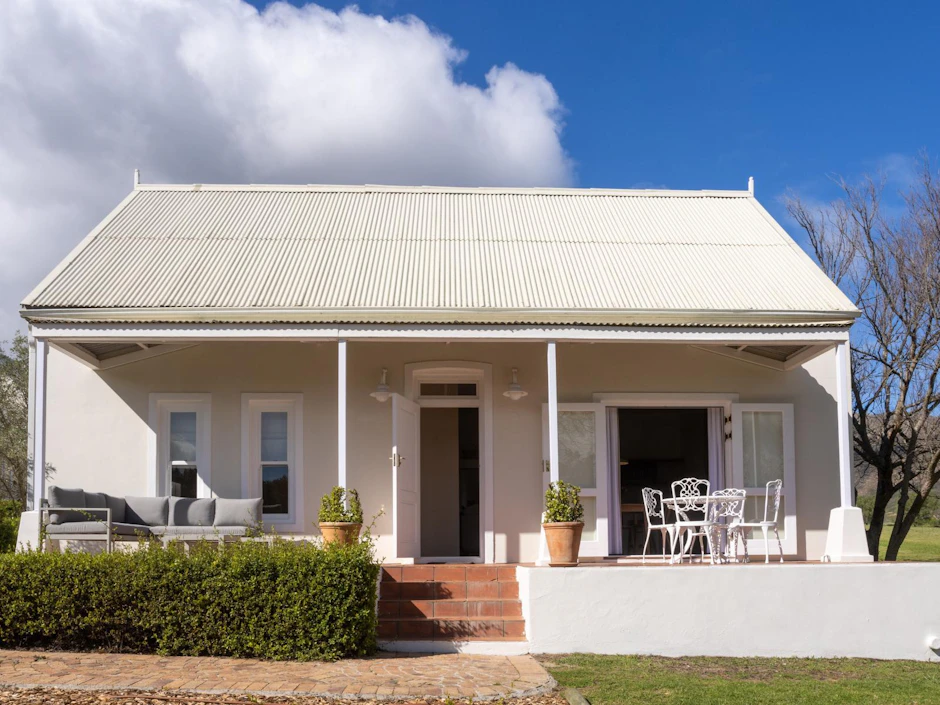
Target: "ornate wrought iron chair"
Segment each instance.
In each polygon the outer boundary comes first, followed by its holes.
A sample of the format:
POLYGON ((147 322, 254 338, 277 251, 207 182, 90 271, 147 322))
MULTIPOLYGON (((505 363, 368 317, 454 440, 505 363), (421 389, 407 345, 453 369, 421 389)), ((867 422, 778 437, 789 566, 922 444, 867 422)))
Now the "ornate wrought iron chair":
POLYGON ((712 512, 713 528, 712 545, 718 550, 719 560, 724 553, 726 558, 730 546, 733 560, 737 562, 737 544, 731 540, 732 526, 742 523, 746 497, 746 491, 742 489, 730 488, 712 492, 711 496, 715 499, 712 503, 712 512), (726 541, 721 544, 721 531, 726 531, 726 541))
POLYGON ((764 508, 763 521, 749 522, 741 521, 732 523, 729 527, 729 539, 736 543, 739 537, 743 540, 744 548, 745 562, 749 562, 746 532, 750 529, 760 529, 763 535, 765 550, 765 563, 769 563, 769 541, 768 532, 772 528, 777 542, 780 558, 780 562, 784 562, 782 547, 779 535, 777 523, 781 491, 783 482, 779 479, 767 482, 764 508))
POLYGON ((642 495, 646 518, 647 527, 646 538, 643 549, 643 562, 645 563, 646 554, 652 530, 659 530, 662 537, 662 559, 666 561, 666 538, 669 537, 671 548, 673 535, 676 529, 674 524, 666 522, 666 511, 663 502, 663 494, 660 490, 649 488, 642 488, 642 495))
POLYGON ((701 555, 704 561, 704 542, 707 540, 711 562, 715 561, 715 552, 712 543, 712 532, 713 522, 711 516, 710 485, 709 480, 689 477, 671 483, 673 499, 673 508, 676 514, 676 530, 673 536, 673 556, 675 561, 677 545, 679 549, 678 560, 681 562, 688 548, 691 562, 691 547, 698 536, 701 555), (684 537, 687 542, 683 544, 684 537), (696 517, 700 514, 701 518, 696 517))

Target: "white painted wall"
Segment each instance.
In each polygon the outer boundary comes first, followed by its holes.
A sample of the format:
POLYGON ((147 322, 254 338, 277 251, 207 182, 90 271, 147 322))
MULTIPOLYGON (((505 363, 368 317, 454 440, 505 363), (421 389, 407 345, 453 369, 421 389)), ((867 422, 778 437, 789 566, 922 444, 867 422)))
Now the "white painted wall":
POLYGON ((931 596, 940 582, 940 563, 820 564, 689 566, 641 566, 517 569, 530 649, 534 653, 648 654, 670 656, 862 657, 886 659, 940 660, 927 645, 928 639, 940 636, 940 608, 931 600, 898 601, 898 594, 931 596))
MULTIPOLYGON (((337 482, 337 343, 254 342, 209 343, 97 373, 54 349, 49 354, 48 458, 57 470, 50 483, 122 494, 146 494, 148 400, 150 392, 206 392, 212 395, 213 490, 220 496, 240 496, 240 401, 242 392, 283 392, 304 394, 305 516, 312 533, 321 495, 337 482)), ((348 481, 360 491, 367 516, 385 508, 376 526, 380 556, 391 556, 391 405, 370 398, 385 366, 391 391, 403 393, 405 364, 426 361, 476 361, 493 365, 495 555, 497 562, 532 562, 538 557, 539 521, 542 508, 541 405, 548 399, 544 343, 481 343, 349 342, 348 347, 348 481), (510 383, 512 367, 519 368, 519 381, 530 394, 515 403, 501 395, 510 383)), ((798 556, 816 558, 823 553, 830 509, 839 505, 834 353, 828 353, 797 369, 784 373, 677 344, 602 343, 596 344, 558 344, 559 402, 590 402, 595 392, 738 393, 742 402, 792 402, 795 406, 797 497, 799 512, 798 556)))

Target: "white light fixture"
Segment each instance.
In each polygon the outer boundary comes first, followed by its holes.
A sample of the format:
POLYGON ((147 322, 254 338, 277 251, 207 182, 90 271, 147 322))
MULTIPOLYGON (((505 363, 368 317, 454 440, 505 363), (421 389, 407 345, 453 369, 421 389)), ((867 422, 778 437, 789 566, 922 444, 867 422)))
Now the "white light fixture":
POLYGON ((512 368, 512 380, 508 390, 502 394, 513 401, 516 401, 528 395, 528 393, 523 390, 517 379, 517 368, 512 368))
POLYGON ((369 395, 380 402, 385 402, 390 398, 391 394, 389 387, 387 384, 387 368, 383 368, 382 371, 381 380, 375 391, 369 395))

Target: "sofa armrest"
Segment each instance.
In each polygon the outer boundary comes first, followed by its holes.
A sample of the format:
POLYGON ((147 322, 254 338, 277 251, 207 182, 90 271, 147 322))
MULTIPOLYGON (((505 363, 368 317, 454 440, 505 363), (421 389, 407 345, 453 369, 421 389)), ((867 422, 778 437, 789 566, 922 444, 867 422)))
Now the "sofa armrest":
POLYGON ((50 513, 57 512, 71 511, 83 513, 90 516, 86 516, 86 520, 91 521, 96 521, 107 525, 109 532, 112 525, 112 511, 110 507, 82 507, 78 508, 68 507, 49 507, 45 506, 40 508, 40 524, 44 527, 49 523, 47 518, 50 513), (94 512, 104 513, 104 518, 95 518, 94 512))

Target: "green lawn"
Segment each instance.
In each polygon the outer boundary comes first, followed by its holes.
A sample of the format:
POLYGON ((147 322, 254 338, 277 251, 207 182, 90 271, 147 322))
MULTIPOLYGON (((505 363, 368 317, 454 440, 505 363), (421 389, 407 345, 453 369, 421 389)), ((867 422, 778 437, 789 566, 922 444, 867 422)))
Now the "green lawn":
POLYGON ((563 687, 577 688, 593 705, 825 705, 830 703, 867 705, 940 704, 940 664, 905 661, 880 661, 855 659, 681 658, 572 655, 542 658, 543 664, 563 687))
MULTIPOLYGON (((912 527, 908 535, 902 544, 898 556, 898 561, 940 561, 940 528, 934 527, 912 527)), ((886 549, 892 526, 887 524, 883 529, 880 544, 880 556, 883 557, 886 549)))

